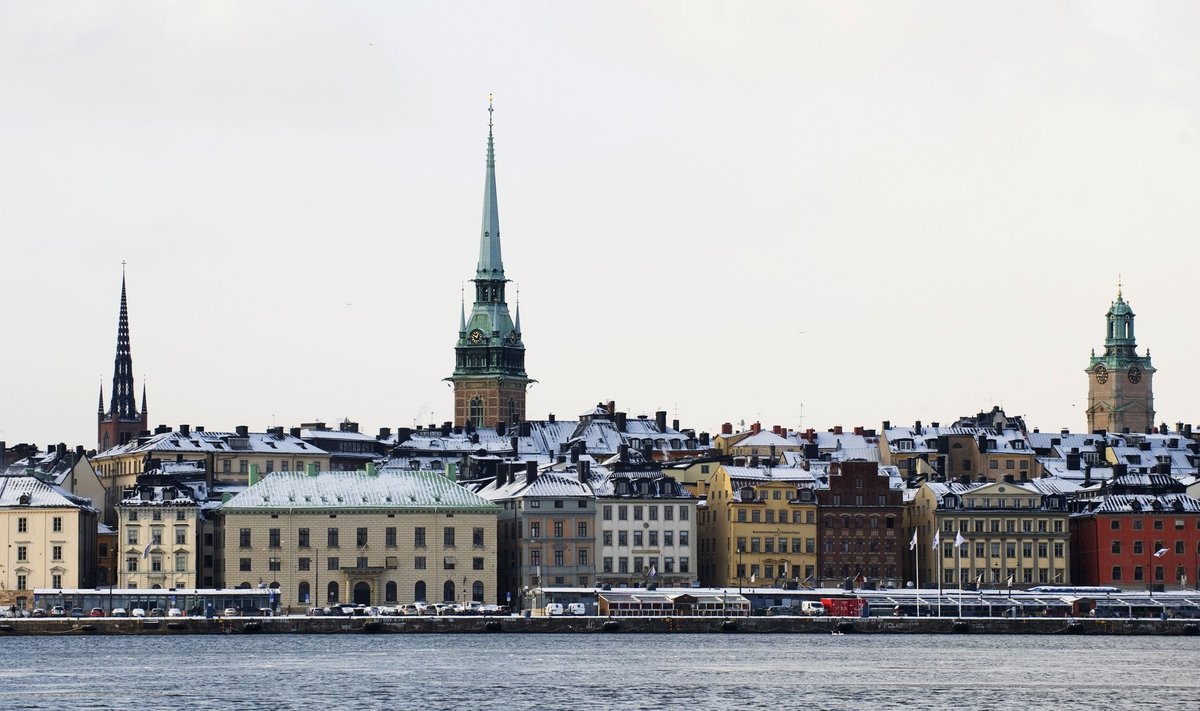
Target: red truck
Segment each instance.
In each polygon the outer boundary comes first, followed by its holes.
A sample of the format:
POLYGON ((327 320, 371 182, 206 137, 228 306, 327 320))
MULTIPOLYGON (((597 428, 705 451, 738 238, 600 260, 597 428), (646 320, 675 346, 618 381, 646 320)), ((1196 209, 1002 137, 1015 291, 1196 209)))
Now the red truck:
POLYGON ((866 604, 866 600, 862 598, 821 598, 821 602, 825 610, 825 615, 830 616, 861 617, 864 608, 866 604))

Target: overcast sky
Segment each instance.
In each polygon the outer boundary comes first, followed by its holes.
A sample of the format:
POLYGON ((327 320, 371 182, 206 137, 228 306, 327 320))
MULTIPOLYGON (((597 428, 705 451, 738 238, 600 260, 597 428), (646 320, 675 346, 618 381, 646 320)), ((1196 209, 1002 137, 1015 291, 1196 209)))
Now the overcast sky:
POLYGON ((1088 354, 1103 343, 1105 313, 1121 279, 1136 314, 1139 348, 1152 350, 1158 420, 1197 422, 1196 236, 1200 225, 1200 3, 1102 2, 473 3, 288 2, 0 2, 0 324, 0 440, 94 445, 97 389, 111 389, 122 259, 127 262, 135 377, 148 383, 151 422, 225 429, 354 419, 366 430, 448 420, 461 288, 473 275, 478 252, 488 95, 494 93, 500 218, 506 271, 520 293, 532 418, 574 417, 603 399, 632 414, 667 410, 686 427, 714 431, 725 421, 819 428, 952 419, 998 404, 1044 429, 1085 429, 1088 354))

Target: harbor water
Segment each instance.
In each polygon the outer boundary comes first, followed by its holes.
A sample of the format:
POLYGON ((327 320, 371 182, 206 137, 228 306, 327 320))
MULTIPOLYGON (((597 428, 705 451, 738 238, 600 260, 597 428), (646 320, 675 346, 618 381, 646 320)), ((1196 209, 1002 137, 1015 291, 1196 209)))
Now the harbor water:
POLYGON ((0 708, 75 709, 273 708, 478 709, 808 708, 817 709, 1076 709, 1195 708, 1200 700, 1200 637, 900 635, 439 634, 435 635, 313 635, 14 637, 0 641, 0 708))

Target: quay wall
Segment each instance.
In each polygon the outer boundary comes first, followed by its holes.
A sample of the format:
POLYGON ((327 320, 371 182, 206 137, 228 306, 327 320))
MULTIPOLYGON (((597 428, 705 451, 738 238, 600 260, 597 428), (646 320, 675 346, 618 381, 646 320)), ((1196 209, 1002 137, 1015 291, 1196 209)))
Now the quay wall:
POLYGON ((958 618, 873 617, 867 618, 809 617, 746 617, 729 619, 709 617, 396 617, 293 617, 176 618, 156 619, 104 618, 49 618, 0 620, 0 637, 35 635, 81 636, 92 635, 289 634, 500 633, 710 633, 743 634, 995 634, 1177 635, 1200 636, 1200 621, 1182 619, 958 618))

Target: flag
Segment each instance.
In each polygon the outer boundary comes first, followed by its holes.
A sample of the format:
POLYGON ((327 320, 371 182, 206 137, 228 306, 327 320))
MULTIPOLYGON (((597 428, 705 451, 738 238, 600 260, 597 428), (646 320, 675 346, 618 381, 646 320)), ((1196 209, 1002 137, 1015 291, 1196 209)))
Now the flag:
POLYGON ((918 537, 917 530, 914 529, 913 535, 910 544, 910 550, 915 550, 918 542, 918 537))
POLYGON ((940 531, 936 531, 932 540, 931 547, 935 552, 938 548, 940 543, 940 531))
POLYGON ((977 586, 981 585, 983 578, 983 573, 981 573, 977 576, 976 580, 976 584, 977 586))
POLYGON ((954 543, 956 548, 967 544, 967 540, 961 535, 960 531, 956 536, 954 543))
POLYGON ((1153 554, 1155 558, 1160 558, 1168 553, 1168 549, 1164 548, 1160 548, 1153 554))
POLYGON ((656 567, 652 565, 649 569, 648 576, 650 578, 654 578, 657 574, 656 567))
POLYGON ((756 582, 756 573, 754 573, 751 575, 750 582, 752 583, 756 582))
POLYGON ((142 557, 143 559, 147 558, 150 552, 152 543, 147 543, 143 551, 142 557))
POLYGON ((1014 582, 1014 574, 1010 574, 1007 579, 1007 585, 1010 589, 1013 586, 1014 582))

